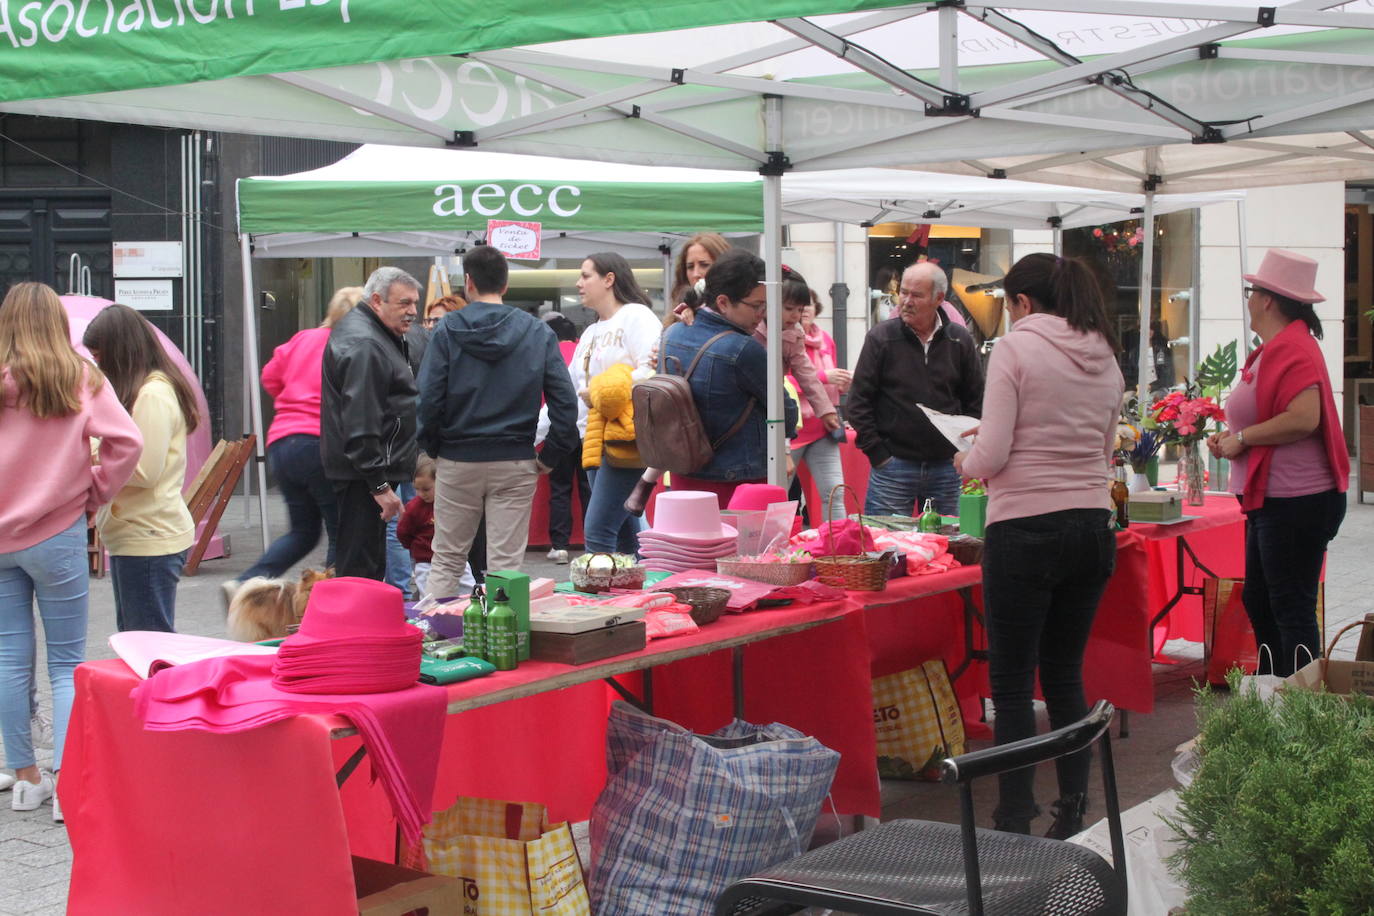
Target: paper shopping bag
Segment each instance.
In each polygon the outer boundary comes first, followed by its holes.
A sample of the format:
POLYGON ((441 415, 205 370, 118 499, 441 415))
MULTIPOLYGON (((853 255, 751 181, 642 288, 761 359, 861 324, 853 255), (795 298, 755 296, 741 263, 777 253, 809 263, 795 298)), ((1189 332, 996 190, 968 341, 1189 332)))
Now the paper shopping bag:
POLYGON ((572 834, 567 822, 550 825, 543 805, 514 803, 490 799, 460 797, 450 809, 437 814, 424 831, 424 848, 431 872, 459 878, 463 882, 464 902, 463 916, 590 916, 590 904, 572 834))
POLYGON ((944 758, 964 753, 965 735, 960 708, 943 659, 932 659, 915 668, 873 679, 873 700, 879 774, 882 778, 939 780, 940 765, 944 758))
MULTIPOLYGON (((1244 579, 1234 578, 1206 578, 1203 585, 1204 662, 1208 683, 1223 687, 1226 683, 1226 672, 1233 668, 1239 668, 1247 675, 1253 675, 1258 667, 1258 648, 1255 635, 1244 605, 1242 596, 1244 579)), ((1325 634, 1324 605, 1324 583, 1319 583, 1316 611, 1319 632, 1325 634)), ((1277 651, 1279 647, 1270 647, 1271 651, 1277 651)))

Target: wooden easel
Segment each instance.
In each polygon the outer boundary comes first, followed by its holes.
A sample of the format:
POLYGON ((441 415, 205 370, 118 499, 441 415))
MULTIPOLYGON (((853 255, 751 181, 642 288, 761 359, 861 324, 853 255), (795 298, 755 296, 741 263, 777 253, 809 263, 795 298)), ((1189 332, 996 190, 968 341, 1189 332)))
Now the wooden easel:
POLYGON ((208 520, 192 549, 184 569, 185 575, 194 575, 213 537, 219 521, 240 478, 245 464, 252 454, 256 443, 256 435, 250 434, 243 439, 232 441, 220 440, 198 473, 186 498, 186 502, 194 523, 198 528, 202 520, 208 520))

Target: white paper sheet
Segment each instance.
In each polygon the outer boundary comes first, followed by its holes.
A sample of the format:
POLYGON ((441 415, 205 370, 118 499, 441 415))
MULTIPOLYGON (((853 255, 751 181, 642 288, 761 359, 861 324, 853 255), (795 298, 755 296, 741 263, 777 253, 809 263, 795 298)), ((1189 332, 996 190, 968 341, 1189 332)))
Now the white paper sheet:
POLYGON ((932 424, 958 451, 967 451, 973 444, 977 436, 964 437, 963 433, 980 425, 980 419, 964 415, 949 415, 918 404, 932 424))

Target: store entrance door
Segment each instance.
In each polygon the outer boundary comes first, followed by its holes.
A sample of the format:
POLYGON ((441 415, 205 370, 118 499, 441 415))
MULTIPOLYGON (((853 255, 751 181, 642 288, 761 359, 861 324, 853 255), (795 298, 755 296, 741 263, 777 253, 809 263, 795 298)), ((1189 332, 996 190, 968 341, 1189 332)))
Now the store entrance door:
POLYGON ((68 293, 71 255, 78 254, 81 265, 90 268, 91 294, 106 298, 113 298, 111 208, 110 194, 71 189, 55 189, 48 191, 0 191, 0 294, 16 283, 33 279, 47 283, 63 294, 68 293))

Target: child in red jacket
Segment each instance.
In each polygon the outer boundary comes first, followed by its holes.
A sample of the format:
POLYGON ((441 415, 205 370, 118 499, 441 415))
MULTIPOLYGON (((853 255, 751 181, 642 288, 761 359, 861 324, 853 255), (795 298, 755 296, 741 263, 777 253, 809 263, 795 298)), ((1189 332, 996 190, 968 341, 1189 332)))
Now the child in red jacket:
MULTIPOLYGON (((397 525, 397 539, 411 553, 414 591, 413 598, 424 598, 433 555, 432 541, 434 537, 435 463, 429 456, 422 454, 418 458, 413 480, 417 496, 407 503, 397 525)), ((459 583, 469 590, 475 584, 470 566, 466 566, 459 583)))

